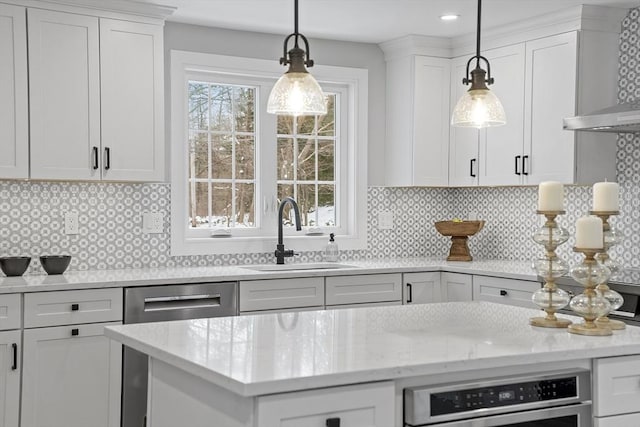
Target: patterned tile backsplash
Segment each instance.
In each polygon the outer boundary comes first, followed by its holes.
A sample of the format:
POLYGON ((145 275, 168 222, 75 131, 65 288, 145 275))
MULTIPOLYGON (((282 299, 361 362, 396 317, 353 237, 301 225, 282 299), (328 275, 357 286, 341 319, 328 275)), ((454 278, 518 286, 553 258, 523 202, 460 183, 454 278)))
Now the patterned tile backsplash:
MULTIPOLYGON (((0 181, 0 255, 27 255, 35 257, 29 272, 42 271, 36 257, 47 254, 71 254, 73 258, 70 270, 237 264, 274 262, 272 254, 247 254, 171 257, 170 252, 170 186, 165 184, 76 183, 0 181), (143 212, 161 212, 165 219, 165 234, 142 234, 142 216, 143 212), (79 235, 64 235, 63 214, 68 211, 78 212, 80 226, 79 235)), ((368 249, 360 251, 340 251, 343 259, 426 256, 446 257, 450 241, 435 231, 433 222, 444 219, 475 217, 486 221, 485 228, 468 242, 472 253, 478 259, 530 260, 542 254, 542 249, 532 241, 531 235, 542 223, 542 218, 535 215, 537 187, 456 188, 394 188, 372 187, 368 189, 368 249), (394 211, 394 230, 378 230, 377 215, 382 210, 394 211)), ((635 133, 618 136, 617 173, 621 189, 621 215, 611 221, 625 236, 624 242, 613 250, 613 256, 627 267, 640 268, 640 136, 635 133)), ((640 100, 640 8, 631 10, 623 22, 620 47, 619 101, 640 100)), ((588 213, 591 205, 591 187, 570 186, 565 189, 567 214, 559 218, 559 223, 573 234, 577 218, 588 213)), ((573 264, 580 258, 571 252, 573 238, 558 249, 559 255, 573 264)), ((299 260, 303 262, 322 260, 321 252, 302 253, 299 260)))

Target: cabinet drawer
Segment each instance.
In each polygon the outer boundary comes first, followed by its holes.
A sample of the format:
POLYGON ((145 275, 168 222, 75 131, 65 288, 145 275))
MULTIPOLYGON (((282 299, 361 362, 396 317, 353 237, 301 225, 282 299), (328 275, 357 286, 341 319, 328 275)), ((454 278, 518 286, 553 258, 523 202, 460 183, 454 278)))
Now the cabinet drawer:
POLYGON ((281 279, 246 281, 241 281, 239 285, 240 301, 240 312, 246 311, 267 310, 291 308, 324 306, 324 278, 320 277, 315 277, 311 278, 281 279))
POLYGON ((487 301, 530 308, 535 308, 535 305, 531 302, 531 298, 534 292, 541 288, 541 284, 537 282, 481 276, 474 276, 473 281, 473 296, 474 300, 487 301))
POLYGON ((401 273, 395 274, 385 274, 327 277, 326 280, 326 305, 351 304, 392 301, 401 301, 402 297, 402 282, 401 273))
POLYGON ((594 427, 612 427, 635 426, 640 426, 640 412, 638 413, 630 414, 600 418, 594 417, 594 427))
POLYGON ((122 320, 122 290, 118 288, 110 288, 108 289, 97 289, 51 292, 44 292, 25 294, 24 328, 28 328, 73 324, 118 321, 122 320))
POLYGON ((2 294, 0 297, 0 330, 20 329, 21 325, 21 305, 20 294, 2 294))
POLYGON ((258 426, 273 427, 327 427, 327 419, 339 417, 341 426, 358 427, 388 427, 395 424, 394 411, 395 399, 394 394, 395 388, 393 382, 383 382, 362 385, 322 389, 261 397, 257 398, 258 426))
POLYGON ((595 393, 594 404, 594 416, 601 417, 636 412, 640 412, 640 355, 597 359, 594 363, 594 388, 595 393))

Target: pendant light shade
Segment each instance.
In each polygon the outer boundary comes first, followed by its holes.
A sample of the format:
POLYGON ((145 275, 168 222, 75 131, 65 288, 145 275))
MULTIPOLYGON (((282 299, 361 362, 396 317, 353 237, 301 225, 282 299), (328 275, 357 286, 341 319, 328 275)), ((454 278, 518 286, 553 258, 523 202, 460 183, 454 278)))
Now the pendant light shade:
POLYGON ((322 115, 327 113, 326 99, 319 84, 312 75, 308 72, 306 67, 313 67, 314 62, 309 57, 309 45, 306 37, 298 32, 298 0, 294 0, 294 11, 295 19, 294 32, 285 38, 284 44, 283 55, 280 59, 280 64, 289 65, 289 69, 276 83, 269 96, 267 107, 267 113, 298 116, 303 115, 322 115), (287 52, 288 43, 291 38, 294 38, 294 47, 287 52), (306 50, 300 49, 299 44, 300 38, 304 43, 306 50))
POLYGON ((477 26, 476 55, 469 59, 466 68, 466 75, 462 83, 466 85, 471 84, 470 88, 460 99, 457 103, 452 115, 451 124, 457 127, 471 127, 480 128, 498 126, 506 124, 506 117, 504 109, 498 97, 487 87, 495 82, 491 76, 489 60, 480 55, 481 2, 481 0, 478 0, 478 19, 477 26), (476 65, 475 69, 469 72, 470 65, 475 59, 476 65), (486 65, 487 71, 483 70, 480 65, 482 60, 486 65))

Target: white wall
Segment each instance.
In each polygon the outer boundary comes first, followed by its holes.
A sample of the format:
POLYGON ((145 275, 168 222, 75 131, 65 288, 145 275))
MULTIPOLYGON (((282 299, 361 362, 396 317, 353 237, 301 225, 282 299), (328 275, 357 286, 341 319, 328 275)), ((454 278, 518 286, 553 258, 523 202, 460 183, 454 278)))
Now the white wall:
MULTIPOLYGON (((385 99, 385 68, 384 55, 378 45, 372 44, 313 39, 309 40, 311 55, 316 64, 355 67, 368 69, 369 73, 368 164, 369 176, 368 185, 384 185, 384 175, 385 99)), ((272 60, 277 63, 282 55, 285 35, 278 35, 230 30, 168 22, 165 26, 165 83, 169 81, 169 51, 173 49, 272 60)), ((167 104, 167 135, 169 136, 170 113, 168 99, 170 89, 166 83, 167 104)), ((283 72, 287 70, 283 65, 283 72)))

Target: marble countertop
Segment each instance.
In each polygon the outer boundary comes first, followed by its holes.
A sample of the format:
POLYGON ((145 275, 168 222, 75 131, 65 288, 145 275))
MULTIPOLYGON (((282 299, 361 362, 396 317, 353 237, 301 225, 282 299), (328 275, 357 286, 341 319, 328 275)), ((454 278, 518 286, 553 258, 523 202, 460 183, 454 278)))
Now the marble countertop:
POLYGON ((257 271, 236 265, 203 267, 185 267, 109 270, 72 271, 61 275, 27 275, 19 277, 0 277, 0 293, 11 293, 117 287, 124 287, 172 284, 266 279, 387 273, 400 272, 443 271, 494 276, 526 280, 537 280, 531 268, 531 263, 527 261, 484 260, 468 262, 451 262, 430 258, 399 258, 397 259, 377 259, 339 262, 353 267, 348 268, 317 270, 257 271))
POLYGON ((528 317, 538 315, 540 311, 484 302, 460 302, 274 314, 115 326, 104 328, 108 337, 243 396, 252 396, 306 389, 436 374, 444 371, 451 372, 635 354, 640 354, 640 327, 631 327, 607 337, 589 337, 570 334, 564 330, 531 327, 528 323, 528 317))

